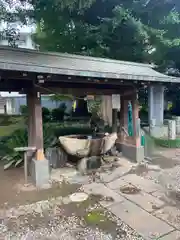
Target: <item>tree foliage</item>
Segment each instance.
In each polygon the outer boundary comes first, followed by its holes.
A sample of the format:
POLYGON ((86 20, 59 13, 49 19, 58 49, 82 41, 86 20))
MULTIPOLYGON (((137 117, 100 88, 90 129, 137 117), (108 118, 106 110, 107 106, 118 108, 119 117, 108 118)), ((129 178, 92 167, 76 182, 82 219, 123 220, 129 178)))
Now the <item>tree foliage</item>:
MULTIPOLYGON (((156 63, 160 66, 162 71, 173 69, 180 69, 180 61, 178 55, 180 48, 180 2, 177 0, 35 0, 0 0, 0 19, 9 22, 19 21, 26 24, 30 19, 34 21, 37 27, 36 32, 33 36, 34 40, 38 45, 40 49, 44 50, 74 53, 93 56, 113 58, 123 60, 143 62, 152 62, 156 63)), ((6 33, 15 47, 15 40, 13 43, 13 36, 19 37, 17 32, 8 30, 6 33)), ((174 72, 178 73, 178 70, 174 72)))
POLYGON ((35 19, 38 24, 36 33, 33 38, 39 45, 42 50, 58 51, 118 59, 123 60, 143 62, 154 62, 161 66, 163 71, 167 68, 180 68, 179 61, 176 52, 179 51, 180 41, 180 30, 179 26, 180 22, 180 15, 179 17, 180 5, 176 0, 124 0, 92 0, 88 1, 78 0, 71 1, 67 0, 62 1, 58 0, 38 0, 33 4, 34 8, 34 13, 35 19))

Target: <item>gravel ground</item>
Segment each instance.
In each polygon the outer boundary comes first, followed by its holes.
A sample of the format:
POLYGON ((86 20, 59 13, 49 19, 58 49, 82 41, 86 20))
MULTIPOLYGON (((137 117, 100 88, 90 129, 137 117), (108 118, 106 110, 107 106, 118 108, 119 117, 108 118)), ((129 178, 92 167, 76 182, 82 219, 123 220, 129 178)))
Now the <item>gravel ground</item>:
MULTIPOLYGON (((23 180, 18 182, 19 176, 18 174, 15 175, 13 181, 11 179, 13 171, 7 177, 3 171, 2 172, 4 179, 0 186, 1 192, 5 192, 5 196, 0 203, 0 230, 0 240, 80 240, 131 240, 144 240, 136 232, 119 219, 102 207, 98 202, 100 200, 100 196, 90 195, 87 200, 81 203, 75 203, 71 201, 70 194, 80 191, 82 183, 89 181, 90 177, 81 177, 79 182, 72 184, 61 181, 59 183, 59 177, 62 175, 58 172, 53 173, 54 179, 59 185, 52 188, 39 191, 35 190, 27 191, 18 187, 22 185, 23 180), (92 218, 90 222, 88 219, 89 214, 97 216, 101 215, 102 218, 92 218), (5 189, 11 189, 13 190, 6 193, 5 189)), ((74 173, 67 171, 63 179, 69 178, 77 181, 76 170, 74 173)))
POLYGON ((113 215, 102 208, 99 204, 91 203, 91 199, 87 204, 78 204, 66 201, 69 199, 60 197, 52 199, 10 209, 0 212, 0 240, 71 240, 114 240, 118 239, 129 240, 144 240, 137 233, 113 215), (85 216, 90 212, 94 212, 97 211, 101 211, 106 217, 107 221, 97 222, 94 225, 85 221, 85 216))

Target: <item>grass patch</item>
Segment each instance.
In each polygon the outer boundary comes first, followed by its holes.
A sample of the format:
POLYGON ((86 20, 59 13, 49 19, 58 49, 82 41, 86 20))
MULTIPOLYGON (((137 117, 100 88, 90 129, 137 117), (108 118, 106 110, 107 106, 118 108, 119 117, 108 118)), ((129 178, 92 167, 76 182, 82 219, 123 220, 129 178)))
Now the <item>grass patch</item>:
POLYGON ((151 152, 152 152, 157 145, 157 147, 172 148, 180 148, 180 138, 177 138, 173 140, 172 139, 158 138, 153 137, 146 133, 145 136, 145 150, 147 150, 151 152))
POLYGON ((93 224, 97 225, 101 223, 102 222, 110 221, 108 219, 103 212, 99 211, 93 211, 89 213, 85 216, 85 219, 86 223, 91 225, 91 224, 95 225, 93 224))
POLYGON ((0 126, 8 126, 12 124, 15 124, 21 122, 24 118, 23 116, 19 115, 4 115, 0 114, 0 126))
POLYGON ((4 122, 6 118, 2 118, 2 116, 0 116, 0 137, 8 136, 12 134, 13 134, 14 131, 18 129, 23 128, 25 127, 25 123, 23 118, 22 116, 20 117, 11 117, 6 119, 9 121, 5 122, 4 122))
MULTIPOLYGON (((47 125, 52 129, 54 130, 54 133, 56 137, 62 136, 65 135, 82 134, 86 135, 91 133, 91 129, 90 129, 88 124, 87 123, 69 122, 60 122, 55 123, 48 123, 44 125, 47 125)), ((18 129, 23 128, 25 128, 25 120, 23 116, 14 116, 4 115, 0 115, 0 137, 4 137, 9 136, 15 131, 18 129)))
MULTIPOLYGON (((3 159, 5 169, 12 167, 21 166, 23 162, 22 154, 14 151, 14 148, 19 147, 23 147, 28 145, 28 138, 27 119, 22 116, 18 117, 10 116, 6 116, 8 121, 0 127, 0 157, 2 161, 3 159)), ((59 143, 58 138, 59 136, 76 134, 75 135, 83 134, 84 135, 91 134, 91 130, 87 124, 73 123, 68 123, 66 122, 62 123, 56 122, 58 123, 53 123, 44 123, 43 126, 44 149, 47 149, 49 147, 56 146, 56 143, 59 143)))
MULTIPOLYGON (((117 225, 116 223, 108 213, 103 209, 97 209, 89 212, 84 216, 84 220, 87 226, 88 226, 100 229, 105 232, 112 235, 114 238, 112 239, 115 239, 118 233, 120 236, 122 233, 122 229, 120 228, 117 229, 117 225)), ((125 235, 127 234, 123 232, 123 235, 125 235)))

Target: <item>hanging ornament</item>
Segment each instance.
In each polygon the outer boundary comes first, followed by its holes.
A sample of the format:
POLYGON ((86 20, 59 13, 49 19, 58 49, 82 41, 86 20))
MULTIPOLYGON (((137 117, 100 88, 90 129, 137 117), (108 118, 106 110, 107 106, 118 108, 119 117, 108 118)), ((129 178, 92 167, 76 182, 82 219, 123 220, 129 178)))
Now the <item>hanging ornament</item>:
POLYGON ((72 106, 73 110, 74 113, 76 111, 77 101, 75 99, 72 106))

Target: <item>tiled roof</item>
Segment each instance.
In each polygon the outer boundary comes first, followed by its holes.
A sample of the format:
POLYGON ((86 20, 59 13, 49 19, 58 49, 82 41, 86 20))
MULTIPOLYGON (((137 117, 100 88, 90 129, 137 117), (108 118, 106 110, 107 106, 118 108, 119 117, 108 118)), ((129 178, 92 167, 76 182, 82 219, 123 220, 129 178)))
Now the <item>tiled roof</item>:
POLYGON ((6 47, 0 46, 0 69, 9 70, 25 71, 41 73, 47 73, 77 76, 90 77, 100 78, 117 79, 144 81, 163 82, 180 82, 180 78, 171 77, 160 73, 154 70, 152 65, 114 60, 110 59, 98 58, 83 56, 67 54, 63 54, 47 52, 42 52, 34 50, 20 49, 6 47))

